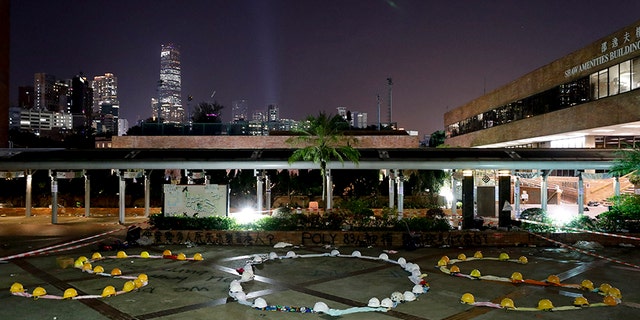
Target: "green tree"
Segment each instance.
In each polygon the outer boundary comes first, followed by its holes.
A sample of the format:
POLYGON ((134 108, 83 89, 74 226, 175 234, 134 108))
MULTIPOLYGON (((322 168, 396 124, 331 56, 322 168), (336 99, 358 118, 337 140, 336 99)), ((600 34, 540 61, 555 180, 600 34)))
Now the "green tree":
POLYGON ((298 148, 288 159, 289 164, 299 161, 312 161, 316 164, 320 164, 320 170, 322 178, 322 199, 325 200, 325 196, 327 192, 327 181, 326 173, 327 163, 334 158, 344 164, 345 159, 358 164, 360 155, 359 151, 352 146, 351 144, 356 142, 355 138, 343 136, 344 129, 348 128, 348 124, 340 115, 332 116, 321 112, 316 116, 308 116, 305 124, 303 128, 295 131, 298 135, 288 139, 287 143, 298 148))
POLYGON ((194 123, 221 123, 222 121, 221 113, 224 106, 217 103, 218 102, 210 103, 206 102, 202 102, 196 106, 192 114, 192 119, 194 123))

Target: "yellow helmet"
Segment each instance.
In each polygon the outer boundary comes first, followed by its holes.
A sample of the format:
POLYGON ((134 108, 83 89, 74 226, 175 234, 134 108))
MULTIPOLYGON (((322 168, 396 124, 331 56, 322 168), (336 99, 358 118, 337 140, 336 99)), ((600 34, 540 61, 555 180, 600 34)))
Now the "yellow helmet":
POLYGON ((193 259, 196 261, 202 261, 203 259, 203 257, 201 253, 195 253, 193 259))
POLYGON ((75 260, 74 265, 75 268, 82 268, 84 264, 85 261, 84 261, 79 258, 75 260))
POLYGON ((463 303, 467 304, 471 304, 475 303, 475 299, 473 295, 470 293, 464 293, 461 297, 460 302, 463 303))
POLYGON ((587 280, 586 279, 581 282, 581 287, 588 290, 593 291, 594 289, 594 284, 591 282, 593 281, 587 280))
POLYGON ((88 260, 86 256, 82 256, 78 257, 76 261, 80 261, 82 263, 89 261, 88 260))
POLYGON ((512 281, 513 282, 519 282, 523 281, 523 277, 521 273, 519 272, 513 272, 510 278, 512 281))
POLYGON ((149 252, 147 251, 142 251, 140 255, 142 259, 143 258, 149 258, 150 256, 149 252))
POLYGON ((464 253, 460 253, 462 254, 459 254, 457 258, 459 259, 457 260, 460 260, 465 261, 467 258, 465 254, 464 253))
POLYGON ((122 251, 118 251, 116 257, 119 258, 126 258, 127 256, 126 252, 122 251))
POLYGON ((518 260, 519 262, 519 263, 523 264, 527 264, 528 262, 528 261, 527 257, 523 256, 520 256, 518 260))
POLYGON ((41 296, 43 296, 47 294, 46 290, 42 287, 36 287, 33 292, 32 295, 34 298, 34 299, 38 299, 41 296))
POLYGON ((123 291, 128 292, 132 291, 132 290, 136 289, 136 285, 135 285, 134 281, 128 280, 130 281, 126 281, 123 286, 123 291))
POLYGON ((84 262, 83 267, 82 266, 83 271, 88 271, 92 270, 92 266, 91 263, 87 262, 84 262))
POLYGON ((476 251, 474 254, 474 258, 478 258, 479 259, 483 258, 483 255, 481 251, 476 251))
POLYGON ((599 291, 605 294, 607 294, 612 287, 611 285, 607 283, 600 284, 599 291))
POLYGON ((547 311, 553 309, 554 307, 552 303, 549 299, 541 299, 538 304, 537 309, 547 311))
POLYGON ((114 287, 110 285, 111 286, 106 286, 103 290, 102 294, 100 295, 103 297, 107 297, 116 295, 116 292, 114 287))
POLYGON ((69 288, 65 290, 63 294, 63 299, 70 299, 76 297, 78 294, 75 288, 69 288))
POLYGON ((94 266, 93 272, 96 273, 104 273, 104 268, 101 266, 96 266, 95 268, 94 266))
POLYGON ((144 283, 139 279, 137 278, 133 280, 134 284, 136 288, 140 288, 144 286, 144 283))
POLYGON ((500 304, 502 308, 509 309, 514 309, 515 307, 513 300, 509 298, 503 298, 500 304))
POLYGON ((16 282, 14 283, 13 283, 10 289, 10 292, 13 293, 22 293, 25 291, 23 285, 20 283, 16 282))
POLYGON ((437 265, 440 267, 445 266, 448 264, 448 261, 444 259, 441 259, 439 260, 437 265))
POLYGON ((182 261, 186 260, 186 255, 183 253, 179 253, 176 258, 178 260, 182 261))
POLYGON ((96 252, 92 254, 92 260, 98 260, 103 258, 101 254, 98 252, 96 252))
POLYGON ((122 275, 122 271, 118 268, 114 268, 114 270, 113 268, 110 274, 112 275, 110 276, 118 276, 122 275))
POLYGON ((505 261, 510 259, 510 258, 508 254, 503 252, 504 253, 500 253, 499 258, 500 261, 505 261))
POLYGON ((611 287, 608 292, 608 295, 610 295, 618 299, 622 299, 621 292, 618 288, 614 287, 611 287))
POLYGON ((604 303, 605 304, 609 306, 616 306, 618 303, 617 299, 614 297, 610 295, 608 295, 606 296, 605 297, 603 301, 604 303))
POLYGON ((480 278, 481 276, 481 274, 479 270, 477 269, 473 269, 470 274, 470 276, 477 278, 480 278))
POLYGON ((441 259, 446 261, 448 264, 450 260, 449 257, 445 255, 445 257, 444 255, 441 259))
POLYGON ((588 306, 589 304, 588 300, 584 297, 583 296, 579 296, 575 298, 573 304, 575 306, 581 307, 588 306))
POLYGON ((453 273, 460 273, 460 269, 457 265, 453 265, 452 267, 451 265, 450 272, 453 273))
POLYGON ((171 256, 172 254, 173 253, 169 250, 167 249, 163 251, 163 256, 171 256))
POLYGON ((556 275, 549 275, 546 281, 549 283, 558 284, 560 284, 560 280, 558 276, 556 275))
POLYGON ((142 273, 143 274, 139 274, 138 279, 142 281, 143 282, 148 282, 148 276, 146 274, 142 273))

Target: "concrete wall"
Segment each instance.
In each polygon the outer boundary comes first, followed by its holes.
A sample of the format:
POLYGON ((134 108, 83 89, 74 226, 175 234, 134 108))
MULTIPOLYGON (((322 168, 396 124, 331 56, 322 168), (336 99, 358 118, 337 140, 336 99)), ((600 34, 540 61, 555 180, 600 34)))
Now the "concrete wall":
MULTIPOLYGON (((114 136, 112 139, 112 148, 161 148, 172 149, 176 148, 193 149, 271 149, 296 148, 285 141, 291 136, 114 136)), ((419 147, 419 137, 406 135, 392 135, 388 136, 352 136, 359 141, 352 145, 356 148, 386 148, 390 149, 401 148, 415 148, 419 147)))
MULTIPOLYGON (((526 232, 466 231, 433 232, 415 233, 411 238, 407 232, 397 232, 319 231, 203 231, 158 230, 144 229, 141 235, 150 238, 157 244, 180 244, 188 242, 199 244, 230 246, 234 245, 253 246, 268 246, 272 247, 279 242, 315 247, 328 245, 334 247, 350 246, 355 247, 368 247, 401 248, 409 240, 413 241, 418 247, 472 247, 495 246, 501 247, 520 246, 556 246, 556 244, 526 232)), ((570 245, 580 241, 593 241, 605 246, 618 246, 622 243, 635 243, 631 240, 584 233, 549 233, 551 234, 539 234, 544 237, 570 245)), ((629 236, 638 236, 631 233, 629 236)))

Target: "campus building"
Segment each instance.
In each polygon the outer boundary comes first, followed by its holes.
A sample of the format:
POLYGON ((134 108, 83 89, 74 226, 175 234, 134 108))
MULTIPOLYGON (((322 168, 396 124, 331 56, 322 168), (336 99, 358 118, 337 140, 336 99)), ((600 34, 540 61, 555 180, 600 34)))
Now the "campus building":
POLYGON ((518 79, 449 112, 444 115, 444 123, 446 134, 446 144, 453 147, 510 147, 533 148, 614 148, 640 145, 640 64, 640 20, 583 48, 529 73, 518 79))

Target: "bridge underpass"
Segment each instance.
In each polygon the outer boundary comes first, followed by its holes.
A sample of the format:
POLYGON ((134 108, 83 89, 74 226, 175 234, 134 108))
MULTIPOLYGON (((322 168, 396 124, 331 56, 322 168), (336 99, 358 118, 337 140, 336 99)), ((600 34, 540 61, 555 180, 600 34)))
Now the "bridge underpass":
MULTIPOLYGON (((584 184, 582 172, 605 174, 617 157, 617 150, 595 149, 528 149, 426 148, 406 149, 358 149, 361 155, 359 163, 331 161, 327 166, 327 181, 331 187, 331 172, 338 170, 386 170, 394 176, 389 181, 389 207, 394 208, 397 195, 397 207, 400 217, 403 211, 403 170, 449 170, 458 174, 462 189, 461 195, 463 228, 472 228, 476 208, 483 203, 477 203, 479 190, 474 183, 474 172, 481 170, 494 173, 498 207, 497 212, 501 226, 511 219, 511 210, 502 210, 503 205, 511 199, 512 179, 514 195, 520 195, 519 178, 534 174, 542 178, 541 190, 547 190, 546 180, 553 170, 577 170, 578 174, 578 203, 582 203, 584 184)), ((36 170, 49 170, 52 181, 52 197, 57 196, 57 178, 85 178, 85 215, 89 214, 89 201, 86 189, 90 189, 90 182, 83 170, 113 170, 119 177, 119 222, 124 224, 124 213, 125 179, 142 178, 145 182, 145 211, 148 215, 149 199, 148 171, 175 168, 192 171, 213 170, 255 170, 258 188, 256 194, 263 195, 264 177, 263 170, 319 169, 319 165, 309 161, 301 161, 289 164, 288 159, 295 149, 104 149, 81 150, 69 149, 0 149, 0 171, 6 176, 24 175, 27 180, 26 195, 27 215, 30 211, 31 196, 30 173, 36 170)), ((57 223, 57 201, 52 202, 52 223, 57 223)), ((547 192, 540 192, 540 202, 542 209, 546 209, 547 192)), ((513 196, 513 204, 517 213, 520 209, 520 196, 513 196)), ((491 189, 482 189, 483 199, 490 198, 491 189)), ((616 193, 620 193, 618 179, 613 176, 616 193)), ((261 197, 257 197, 259 211, 263 206, 261 197)), ((331 199, 327 197, 326 209, 331 209, 331 199)), ((578 214, 582 214, 583 206, 578 204, 578 214)), ((456 211, 454 198, 452 202, 452 212, 456 211)))

